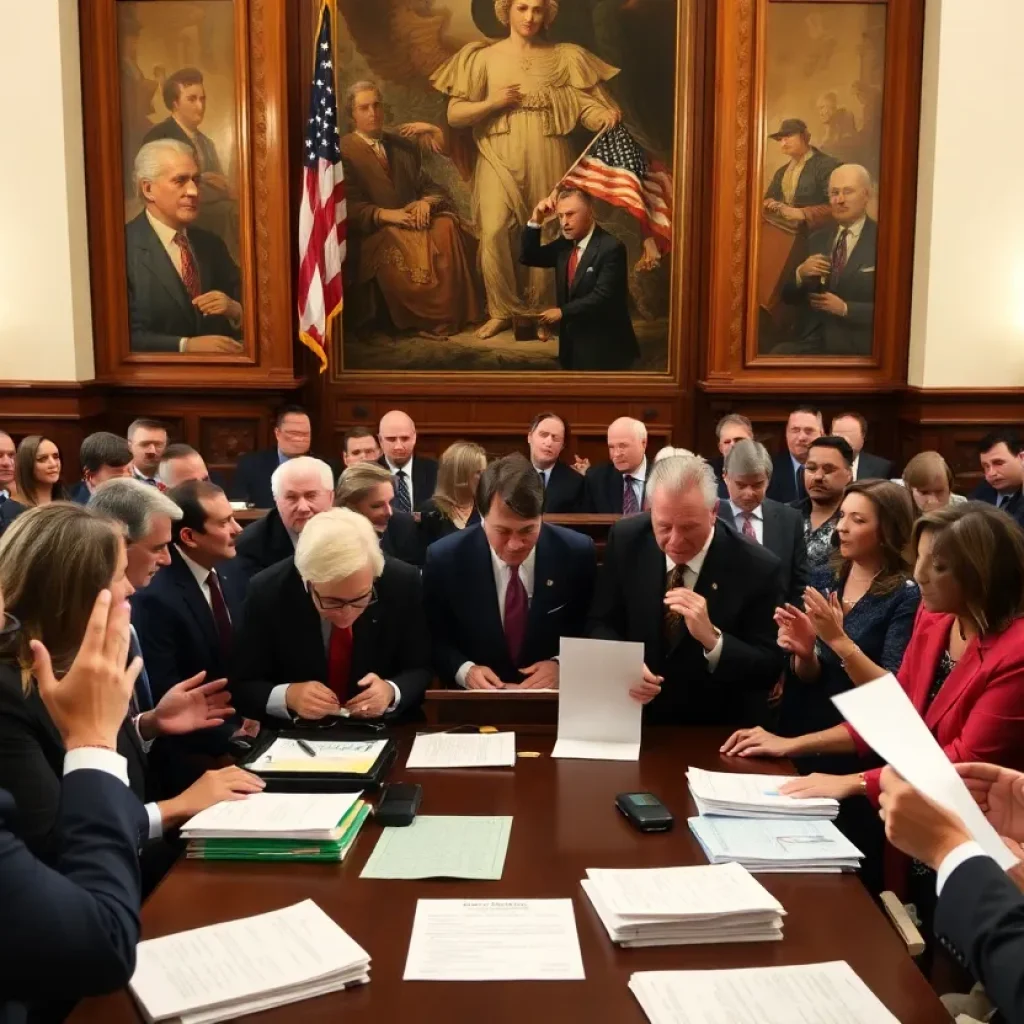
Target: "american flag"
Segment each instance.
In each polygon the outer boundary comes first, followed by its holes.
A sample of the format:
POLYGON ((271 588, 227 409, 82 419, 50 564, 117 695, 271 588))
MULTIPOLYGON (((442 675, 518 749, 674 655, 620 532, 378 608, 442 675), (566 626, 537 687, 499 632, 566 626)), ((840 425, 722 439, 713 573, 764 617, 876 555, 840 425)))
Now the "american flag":
POLYGON ((346 201, 339 139, 337 101, 333 60, 333 8, 329 0, 321 0, 311 93, 310 110, 305 136, 303 192, 299 216, 298 316, 300 338, 321 360, 321 373, 327 368, 326 347, 332 321, 341 312, 343 301, 342 267, 346 251, 346 201))
POLYGON ((599 135, 562 180, 562 185, 569 185, 624 209, 637 219, 655 241, 660 251, 667 252, 671 247, 671 206, 673 189, 671 174, 665 166, 647 156, 625 127, 620 124, 599 135))

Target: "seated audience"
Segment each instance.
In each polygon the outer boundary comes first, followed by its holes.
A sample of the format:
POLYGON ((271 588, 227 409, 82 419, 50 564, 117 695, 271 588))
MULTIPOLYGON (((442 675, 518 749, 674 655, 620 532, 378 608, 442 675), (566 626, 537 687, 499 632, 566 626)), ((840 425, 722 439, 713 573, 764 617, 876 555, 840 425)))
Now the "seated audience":
POLYGON ((396 559, 384 558, 371 523, 352 510, 332 508, 314 517, 301 532, 294 557, 263 571, 251 581, 243 613, 231 682, 236 705, 243 714, 279 725, 293 717, 311 720, 323 720, 343 707, 355 718, 397 717, 419 708, 430 681, 430 639, 425 619, 419 570, 396 559))
POLYGON ((754 436, 752 422, 745 416, 734 413, 730 413, 720 419, 716 427, 716 435, 719 454, 709 461, 718 479, 718 495, 720 499, 727 499, 729 495, 723 478, 724 460, 732 446, 739 440, 753 440, 754 436))
MULTIPOLYGON (((38 862, 17 836, 18 814, 11 794, 0 790, 0 928, 7 939, 0 965, 0 1021, 60 1020, 76 999, 124 988, 133 974, 140 929, 141 886, 138 849, 148 827, 142 805, 127 787, 126 761, 114 751, 138 666, 125 667, 123 652, 129 617, 124 603, 114 606, 106 589, 97 596, 79 655, 57 681, 48 650, 39 640, 29 641, 38 693, 65 750, 60 772, 60 810, 54 827, 61 852, 54 870, 38 862)), ((11 643, 21 628, 17 620, 6 614, 0 593, 0 644, 11 643)))
POLYGON ((544 491, 544 512, 552 514, 573 513, 580 511, 583 488, 583 476, 559 460, 568 438, 568 424, 556 413, 547 411, 539 414, 534 418, 527 436, 530 460, 541 479, 544 491))
POLYGON ((804 590, 808 582, 807 555, 803 519, 797 510, 765 497, 773 470, 772 458, 762 444, 749 439, 738 439, 726 452, 722 480, 727 487, 728 500, 719 502, 718 518, 748 539, 763 545, 777 556, 781 563, 781 582, 786 601, 802 606, 804 590))
POLYGON ((173 489, 188 481, 210 481, 210 475, 204 459, 201 454, 189 445, 182 443, 175 443, 167 446, 162 455, 158 472, 158 480, 167 489, 173 489))
POLYGON ((954 479, 953 472, 941 455, 934 451, 927 451, 916 454, 906 465, 902 479, 912 498, 917 515, 938 510, 952 504, 959 504, 966 500, 964 496, 953 493, 954 479))
POLYGON ((233 497, 255 508, 272 508, 274 501, 271 485, 271 477, 278 468, 289 460, 310 454, 311 436, 311 421, 305 409, 297 405, 287 405, 278 410, 275 420, 274 436, 276 444, 273 448, 246 453, 239 459, 235 472, 233 484, 233 497))
POLYGON ((166 427, 158 420, 146 418, 138 418, 129 425, 127 436, 133 455, 132 475, 142 482, 158 488, 162 486, 157 478, 160 461, 168 443, 168 433, 166 427))
POLYGON ((833 548, 833 535, 839 520, 841 502, 846 488, 852 481, 852 451, 846 441, 840 437, 823 436, 812 441, 809 448, 804 471, 808 496, 792 504, 804 518, 804 536, 807 550, 808 568, 811 573, 827 564, 833 548))
MULTIPOLYGON (((987 760, 1014 769, 1024 768, 1024 534, 1006 517, 980 502, 969 502, 924 515, 914 525, 915 577, 920 587, 922 604, 897 677, 951 762, 987 760)), ((872 754, 846 723, 796 738, 781 738, 758 728, 738 730, 722 747, 722 753, 743 756, 796 757, 827 754, 872 754)), ((842 800, 865 795, 878 808, 880 768, 839 775, 814 773, 786 784, 781 792, 796 796, 827 796, 842 800)), ((935 877, 886 859, 885 884, 915 903, 927 929, 934 897, 935 877)), ((880 677, 882 669, 850 647, 845 670, 855 685, 880 677)))
POLYGON ((599 570, 588 630, 591 637, 644 643, 645 653, 643 678, 630 693, 647 706, 645 717, 655 723, 706 725, 751 721, 760 717, 767 694, 777 682, 784 663, 772 616, 782 597, 780 560, 764 547, 750 543, 716 519, 717 487, 711 467, 699 456, 667 458, 652 467, 648 487, 651 511, 615 523, 609 532, 603 564, 599 570))
MULTIPOLYGON (((51 655, 54 673, 62 673, 72 664, 82 644, 97 596, 108 587, 116 608, 134 591, 127 572, 129 559, 120 525, 91 508, 60 503, 28 511, 6 532, 0 545, 0 591, 5 595, 8 612, 21 622, 21 633, 0 654, 0 786, 9 791, 18 807, 19 835, 33 852, 49 863, 58 862, 61 852, 58 827, 62 766, 66 752, 62 737, 40 698, 28 639, 39 638, 51 655)), ((117 735, 116 750, 126 759, 129 785, 141 800, 151 793, 146 746, 157 737, 183 734, 220 725, 229 711, 222 683, 201 686, 189 681, 170 690, 152 710, 138 714, 137 699, 142 681, 141 671, 130 701, 130 716, 125 718, 117 735)), ((261 781, 235 767, 208 773, 183 793, 146 806, 148 839, 156 841, 168 829, 179 825, 212 804, 264 788, 261 781)), ((174 851, 159 843, 144 849, 143 874, 151 882, 168 866, 174 851)), ((105 490, 133 482, 119 479, 100 486, 97 496, 105 490)), ((133 658, 133 642, 125 650, 133 658)))
POLYGON ((379 537, 381 549, 384 554, 417 566, 422 565, 423 559, 419 526, 412 514, 395 512, 393 508, 394 492, 394 478, 388 470, 372 461, 351 464, 340 476, 335 492, 334 503, 336 507, 350 508, 368 519, 379 537))
POLYGON ((375 435, 369 428, 360 425, 349 429, 343 437, 343 463, 346 468, 364 462, 377 463, 381 458, 382 454, 375 435))
MULTIPOLYGON (((480 522, 480 513, 476 505, 477 486, 487 463, 486 451, 474 442, 456 441, 444 451, 438 464, 437 478, 433 497, 419 506, 421 543, 424 550, 439 539, 480 522)), ((398 505, 396 492, 396 510, 398 505)))
POLYGON ((15 488, 15 475, 16 447, 12 438, 8 433, 0 430, 0 506, 12 498, 12 494, 15 488))
POLYGON ((649 468, 646 456, 647 440, 647 428, 641 421, 627 417, 620 417, 609 426, 607 434, 610 462, 588 467, 584 480, 583 512, 631 515, 641 511, 644 503, 645 486, 649 468))
POLYGON ((411 513, 434 494, 439 470, 438 463, 431 459, 415 455, 417 437, 415 424, 407 414, 399 410, 393 410, 383 416, 379 425, 379 439, 382 452, 379 462, 389 470, 395 478, 395 511, 411 513))
POLYGON ((17 448, 15 471, 15 492, 13 496, 18 503, 26 507, 42 506, 55 501, 68 500, 68 495, 60 479, 62 462, 59 449, 53 441, 40 435, 29 435, 22 439, 17 448))
POLYGON ((971 497, 996 506, 1018 521, 1024 524, 1024 497, 1021 492, 1024 487, 1024 444, 1016 434, 1006 431, 997 431, 989 434, 980 441, 978 447, 981 465, 985 478, 984 482, 978 485, 971 497))
POLYGON ((767 497, 782 503, 790 503, 807 498, 804 465, 807 459, 810 445, 813 440, 824 434, 821 412, 811 407, 801 407, 790 413, 787 422, 785 436, 787 451, 773 456, 774 469, 767 497))
POLYGON ((479 485, 479 506, 483 512, 483 524, 438 542, 428 550, 424 574, 424 597, 434 645, 434 664, 442 682, 472 689, 531 688, 557 688, 559 680, 558 651, 561 636, 583 636, 597 562, 593 541, 587 536, 542 521, 544 494, 537 472, 523 455, 513 454, 497 460, 486 468, 479 485))
POLYGON ((864 451, 868 425, 865 417, 855 412, 843 412, 832 418, 830 435, 842 437, 849 443, 854 454, 853 469, 854 481, 869 479, 890 479, 893 475, 893 463, 889 460, 864 451))
POLYGON ((86 436, 80 448, 80 462, 84 479, 71 491, 70 499, 80 504, 86 504, 90 496, 100 484, 109 479, 131 476, 133 455, 127 439, 108 432, 97 432, 86 436))
POLYGON ((282 560, 293 556, 296 541, 310 519, 331 506, 334 485, 333 474, 328 464, 308 456, 299 456, 285 462, 274 471, 271 480, 273 506, 265 516, 247 526, 236 541, 238 566, 249 577, 282 560))
MULTIPOLYGON (((1024 970, 1021 957, 1024 940, 1024 902, 1021 864, 1005 872, 973 838, 959 817, 911 787, 889 767, 881 773, 879 801, 887 838, 898 849, 936 873, 935 933, 941 945, 985 985, 985 997, 977 1019, 1015 1021, 1024 1020, 1024 970)), ((957 770, 993 828, 1019 856, 1024 850, 1024 773, 985 763, 958 764, 957 770)), ((964 1024, 969 1018, 959 1015, 956 1020, 964 1024)), ((948 1009, 952 996, 942 997, 948 1009)), ((970 1001, 976 1004, 979 998, 973 992, 970 1001)))
POLYGON ((878 479, 850 484, 843 498, 835 533, 839 541, 826 562, 812 572, 802 611, 794 601, 776 611, 780 646, 791 655, 791 672, 783 701, 782 730, 786 735, 799 735, 838 724, 843 719, 830 698, 856 685, 850 671, 861 681, 872 673, 897 672, 908 644, 920 598, 907 555, 914 519, 909 496, 902 486, 878 479))

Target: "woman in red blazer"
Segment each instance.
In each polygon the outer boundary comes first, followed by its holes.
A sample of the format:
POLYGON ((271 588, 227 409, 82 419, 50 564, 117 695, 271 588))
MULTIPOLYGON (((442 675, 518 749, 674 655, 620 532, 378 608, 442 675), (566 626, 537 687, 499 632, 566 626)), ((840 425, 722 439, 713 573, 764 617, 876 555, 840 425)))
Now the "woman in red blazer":
MULTIPOLYGON (((967 502, 924 515, 916 522, 912 542, 916 558, 915 577, 920 587, 922 604, 897 678, 952 762, 988 761, 1009 768, 1024 769, 1024 532, 1004 513, 985 503, 967 502)), ((726 755, 790 757, 820 754, 872 753, 845 722, 830 729, 790 739, 779 737, 759 728, 738 730, 721 748, 726 755)), ((829 796, 841 800, 862 794, 878 807, 880 766, 849 775, 810 774, 788 783, 780 792, 798 796, 829 796)), ((855 684, 882 675, 858 652, 852 649, 842 655, 855 684)), ((886 882, 901 887, 889 871, 886 882)))

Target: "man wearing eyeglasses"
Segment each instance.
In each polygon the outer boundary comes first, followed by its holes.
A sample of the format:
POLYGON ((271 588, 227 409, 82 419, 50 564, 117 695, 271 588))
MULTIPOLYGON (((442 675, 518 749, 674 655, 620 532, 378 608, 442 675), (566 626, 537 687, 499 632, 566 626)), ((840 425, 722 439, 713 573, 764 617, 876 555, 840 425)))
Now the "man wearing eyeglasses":
POLYGON ((361 720, 404 714, 419 707, 431 678, 429 639, 422 602, 419 570, 397 560, 384 557, 371 522, 350 509, 332 508, 311 518, 299 538, 294 556, 255 575, 250 584, 235 648, 237 655, 231 682, 236 706, 245 716, 273 722, 294 718, 332 722, 340 712, 361 720))

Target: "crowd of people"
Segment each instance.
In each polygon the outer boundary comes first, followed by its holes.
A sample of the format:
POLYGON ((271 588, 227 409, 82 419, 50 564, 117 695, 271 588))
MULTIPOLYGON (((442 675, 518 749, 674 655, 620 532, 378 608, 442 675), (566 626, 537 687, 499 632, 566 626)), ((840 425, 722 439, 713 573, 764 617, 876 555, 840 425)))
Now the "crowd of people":
MULTIPOLYGON (((458 440, 435 461, 417 452, 416 426, 402 410, 345 433, 340 467, 311 453, 313 430, 304 409, 289 405, 276 417, 275 448, 242 456, 229 486, 209 471, 200 451, 169 440, 161 422, 136 419, 125 435, 93 433, 80 446, 81 481, 64 480, 59 447, 45 436, 0 442, 0 803, 0 886, 4 932, 60 912, 66 934, 46 958, 81 957, 53 989, 38 963, 0 962, 4 995, 51 1004, 124 983, 133 965, 139 903, 181 852, 175 828, 207 806, 258 791, 263 782, 235 765, 262 732, 298 719, 329 724, 338 715, 389 722, 416 718, 429 686, 514 690, 558 688, 561 636, 642 642, 644 669, 631 690, 649 723, 720 726, 725 756, 790 757, 801 772, 788 791, 841 800, 840 824, 865 852, 864 882, 912 898, 926 927, 940 930, 986 982, 993 950, 943 898, 1005 906, 1020 943, 1024 902, 962 845, 962 826, 880 765, 836 711, 830 697, 893 672, 949 758, 985 788, 1010 787, 1024 817, 1024 680, 1024 445, 1010 432, 993 432, 978 444, 984 481, 969 498, 955 494, 952 470, 937 452, 920 452, 896 478, 892 463, 865 451, 867 424, 855 412, 833 417, 828 434, 819 411, 800 407, 787 420, 785 451, 770 454, 747 418, 733 413, 718 423, 715 459, 668 447, 649 458, 645 425, 624 417, 608 426, 608 462, 567 461, 568 423, 554 412, 539 413, 527 431, 528 451, 491 458, 479 444, 458 440), (601 560, 590 536, 544 517, 573 512, 616 513, 601 560), (268 509, 242 530, 234 515, 242 504, 268 509)), ((1015 989, 996 983, 993 999, 1021 998, 1021 968, 1015 989)), ((1018 843, 1024 836, 1008 816, 996 825, 1018 843)), ((984 927, 1007 926, 993 909, 984 927)))

